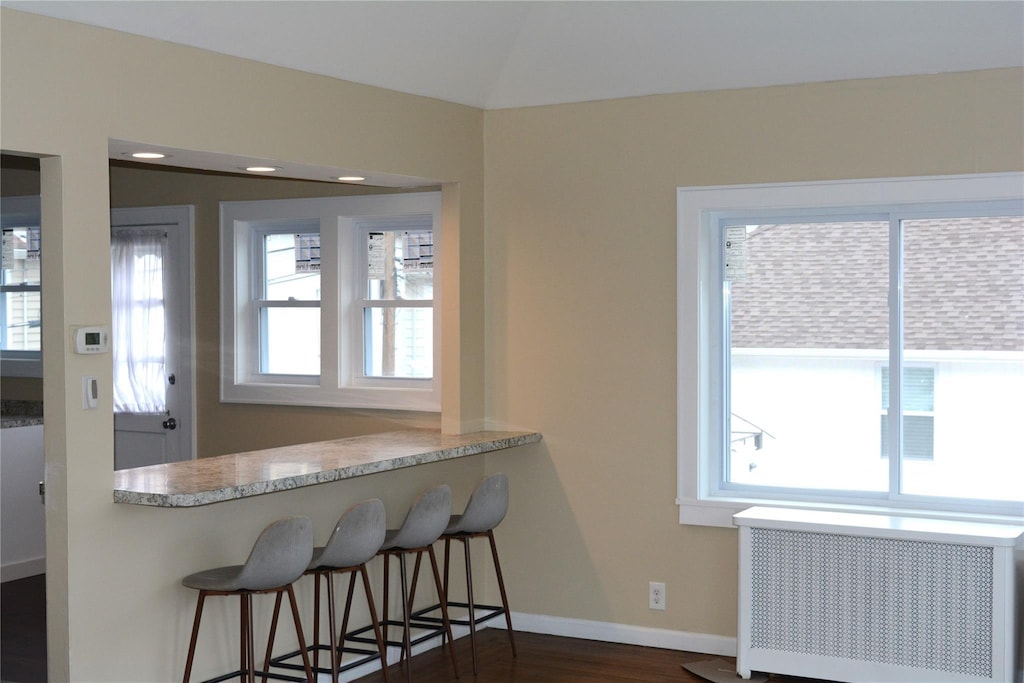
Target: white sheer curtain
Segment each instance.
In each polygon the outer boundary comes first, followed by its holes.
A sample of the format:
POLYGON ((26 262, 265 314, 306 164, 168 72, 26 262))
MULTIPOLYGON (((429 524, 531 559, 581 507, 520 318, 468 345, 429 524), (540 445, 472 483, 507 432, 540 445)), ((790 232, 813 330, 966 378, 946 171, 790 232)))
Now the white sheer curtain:
POLYGON ((111 232, 111 252, 113 323, 112 342, 114 392, 114 413, 136 413, 153 414, 166 412, 165 316, 163 274, 163 259, 167 237, 162 230, 119 229, 111 232))

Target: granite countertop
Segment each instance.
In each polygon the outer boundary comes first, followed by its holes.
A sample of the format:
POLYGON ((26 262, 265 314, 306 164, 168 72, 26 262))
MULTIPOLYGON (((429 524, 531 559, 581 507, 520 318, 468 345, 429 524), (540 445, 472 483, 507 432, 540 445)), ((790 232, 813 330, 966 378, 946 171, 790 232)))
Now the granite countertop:
POLYGON ((265 494, 444 460, 490 452, 538 442, 543 436, 537 432, 487 431, 449 436, 432 429, 412 429, 289 446, 124 470, 114 472, 113 502, 163 507, 191 507, 265 494))
POLYGON ((43 403, 38 401, 4 399, 0 401, 0 429, 40 425, 43 425, 43 403))

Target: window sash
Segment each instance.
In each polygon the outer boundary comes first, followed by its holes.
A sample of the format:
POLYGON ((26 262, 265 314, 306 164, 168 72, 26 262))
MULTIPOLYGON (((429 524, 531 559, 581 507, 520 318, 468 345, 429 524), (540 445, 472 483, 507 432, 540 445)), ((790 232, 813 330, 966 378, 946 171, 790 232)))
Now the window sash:
MULTIPOLYGON (((984 202, 936 203, 923 206, 888 205, 862 208, 828 207, 806 210, 718 212, 714 224, 715 247, 712 262, 717 304, 712 304, 711 321, 721 340, 712 369, 711 387, 717 387, 717 396, 712 396, 717 423, 711 442, 718 455, 704 465, 710 469, 710 479, 718 491, 755 498, 875 504, 881 502, 959 507, 983 511, 1009 511, 1020 504, 1016 501, 999 501, 964 498, 944 498, 905 493, 902 484, 902 463, 909 457, 903 452, 906 439, 904 420, 891 420, 886 440, 889 453, 901 453, 901 457, 889 458, 888 488, 885 492, 849 491, 763 486, 735 483, 728 480, 730 449, 729 416, 731 412, 731 376, 730 301, 725 276, 725 228, 738 224, 771 224, 884 220, 890 223, 889 332, 889 367, 906 368, 903 356, 903 222, 915 219, 1021 215, 1021 202, 984 202)), ((890 413, 896 415, 914 414, 904 408, 905 381, 902 373, 893 373, 889 388, 890 413)))
MULTIPOLYGON (((717 231, 724 223, 772 213, 771 222, 808 221, 812 216, 831 220, 851 214, 865 219, 882 211, 895 222, 911 219, 973 215, 1021 215, 1023 205, 1020 199, 1021 173, 933 178, 899 178, 876 181, 851 181, 679 189, 679 290, 681 314, 692 291, 697 291, 699 335, 692 332, 685 316, 679 319, 680 380, 690 382, 679 386, 680 463, 679 486, 680 522, 729 525, 727 509, 737 511, 750 504, 805 505, 834 509, 836 505, 870 505, 874 509, 919 509, 955 517, 966 512, 1018 516, 1020 504, 899 494, 899 459, 891 459, 893 488, 881 494, 854 494, 833 490, 772 487, 757 489, 726 484, 723 474, 723 449, 729 438, 722 414, 727 414, 729 370, 726 353, 730 347, 723 303, 728 294, 722 288, 722 266, 717 231), (801 198, 789 204, 809 209, 765 212, 758 207, 787 206, 786 198, 801 198), (699 289, 693 290, 686 272, 696 272, 699 289), (981 212, 974 197, 993 198, 981 212), (700 359, 690 375, 690 357, 700 359), (732 212, 718 208, 732 204, 740 208, 732 212), (690 402, 690 389, 699 400, 690 402), (880 201, 864 201, 863 195, 880 201)), ((898 367, 902 360, 902 341, 893 344, 889 364, 898 367)), ((899 230, 891 230, 891 239, 899 239, 899 230)), ((892 269, 901 278, 902 267, 892 269)), ((901 279, 890 286, 902 288, 901 279)))

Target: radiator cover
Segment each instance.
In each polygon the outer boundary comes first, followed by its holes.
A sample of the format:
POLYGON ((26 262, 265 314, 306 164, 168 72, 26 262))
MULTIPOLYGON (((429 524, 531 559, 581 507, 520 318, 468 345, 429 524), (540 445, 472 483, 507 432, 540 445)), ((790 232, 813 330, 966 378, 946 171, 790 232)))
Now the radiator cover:
POLYGON ((752 670, 820 677, 844 681, 1014 681, 1013 549, 1024 530, 1018 527, 913 520, 873 515, 845 515, 756 508, 736 516, 741 536, 738 671, 747 678, 752 670))

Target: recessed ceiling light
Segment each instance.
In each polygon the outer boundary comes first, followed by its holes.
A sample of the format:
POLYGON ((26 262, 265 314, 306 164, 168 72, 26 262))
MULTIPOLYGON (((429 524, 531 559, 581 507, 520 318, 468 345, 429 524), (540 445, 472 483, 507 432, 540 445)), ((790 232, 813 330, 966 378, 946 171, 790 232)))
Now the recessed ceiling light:
POLYGON ((268 166, 250 166, 245 168, 246 171, 260 173, 265 173, 274 172, 278 170, 276 167, 268 166))
POLYGON ((336 178, 338 181, 345 182, 361 182, 366 180, 366 178, 362 176, 341 176, 336 178))
POLYGON ((145 159, 160 159, 165 158, 169 155, 163 153, 155 152, 136 152, 131 154, 132 158, 145 159))

